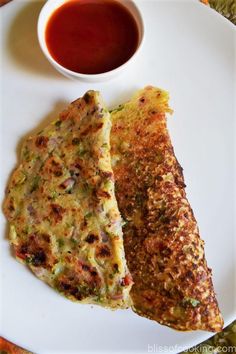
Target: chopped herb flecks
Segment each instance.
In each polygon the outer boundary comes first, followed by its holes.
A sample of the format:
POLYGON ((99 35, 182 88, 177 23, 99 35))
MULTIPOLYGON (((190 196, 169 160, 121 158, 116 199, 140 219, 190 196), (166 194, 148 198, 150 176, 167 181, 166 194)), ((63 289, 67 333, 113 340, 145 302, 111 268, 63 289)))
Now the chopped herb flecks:
POLYGON ((38 176, 36 176, 33 178, 30 191, 31 193, 37 190, 39 186, 39 183, 41 179, 41 177, 37 175, 38 176))
POLYGON ((190 306, 195 307, 199 305, 200 303, 200 301, 196 299, 192 298, 187 298, 187 297, 183 299, 183 305, 186 306, 190 306))
POLYGON ((59 120, 55 122, 55 126, 60 127, 60 126, 62 122, 63 121, 59 120))

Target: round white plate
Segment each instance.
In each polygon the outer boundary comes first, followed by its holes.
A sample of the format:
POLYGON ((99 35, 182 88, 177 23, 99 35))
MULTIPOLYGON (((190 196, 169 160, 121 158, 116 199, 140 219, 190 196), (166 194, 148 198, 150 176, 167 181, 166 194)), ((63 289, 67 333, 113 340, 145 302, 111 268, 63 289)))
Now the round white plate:
MULTIPOLYGON (((43 3, 39 1, 13 1, 0 9, 2 27, 1 62, 1 140, 0 144, 1 160, 1 199, 3 199, 5 185, 19 155, 19 148, 23 138, 35 129, 39 130, 61 111, 67 104, 83 94, 88 89, 100 90, 106 102, 111 106, 124 101, 137 89, 150 84, 169 90, 171 98, 170 104, 176 113, 167 121, 177 157, 184 168, 188 196, 199 224, 209 266, 213 269, 213 278, 218 300, 226 325, 236 317, 235 304, 235 253, 234 243, 235 235, 234 215, 235 159, 235 124, 233 115, 234 27, 226 19, 196 1, 162 1, 140 0, 138 4, 143 14, 146 27, 145 41, 142 53, 128 72, 111 81, 98 84, 89 84, 72 82, 58 74, 44 58, 37 43, 36 30, 37 17, 43 3)), ((110 311, 94 306, 82 305, 68 301, 40 281, 11 256, 6 238, 6 222, 2 214, 0 223, 1 229, 1 334, 8 339, 39 354, 65 353, 137 353, 158 352, 175 353, 200 342, 213 334, 199 331, 180 333, 138 316, 131 311, 110 311)))

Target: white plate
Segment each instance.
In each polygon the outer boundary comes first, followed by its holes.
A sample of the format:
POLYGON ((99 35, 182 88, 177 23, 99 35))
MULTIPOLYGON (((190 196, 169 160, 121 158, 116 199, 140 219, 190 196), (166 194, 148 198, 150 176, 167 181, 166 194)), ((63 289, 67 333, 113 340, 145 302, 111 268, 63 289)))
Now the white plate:
MULTIPOLYGON (((233 117, 233 74, 234 70, 233 45, 234 28, 226 19, 196 1, 146 1, 138 2, 146 24, 145 42, 142 53, 129 72, 110 82, 91 85, 73 82, 59 75, 48 63, 40 51, 36 37, 36 21, 42 3, 38 1, 14 1, 1 8, 2 34, 1 74, 2 79, 1 165, 1 198, 9 175, 16 163, 18 150, 23 137, 35 128, 39 129, 58 113, 69 102, 80 96, 88 89, 99 89, 110 106, 119 103, 128 98, 133 91, 148 84, 157 85, 170 91, 171 105, 176 112, 168 123, 176 154, 184 169, 188 196, 199 223, 201 234, 206 242, 205 249, 209 266, 213 269, 213 278, 216 292, 226 325, 236 317, 235 305, 234 250, 235 226, 233 222, 234 212, 234 172, 235 160, 234 149, 235 127, 233 117)), ((179 352, 186 347, 197 344, 212 334, 202 332, 180 333, 138 316, 130 311, 113 312, 95 306, 79 305, 63 298, 35 277, 11 256, 5 235, 7 223, 1 215, 1 290, 1 334, 10 340, 39 354, 64 353, 114 353, 134 352, 138 353, 157 352, 179 352)))

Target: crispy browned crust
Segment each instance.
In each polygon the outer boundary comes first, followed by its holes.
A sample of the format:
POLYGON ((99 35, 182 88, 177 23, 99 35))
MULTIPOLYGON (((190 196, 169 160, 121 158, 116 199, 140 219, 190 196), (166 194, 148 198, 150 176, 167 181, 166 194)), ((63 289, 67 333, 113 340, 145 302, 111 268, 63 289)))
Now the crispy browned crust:
POLYGON ((148 87, 141 91, 128 103, 112 112, 112 121, 113 125, 111 135, 113 166, 116 184, 116 195, 121 213, 126 222, 123 229, 125 249, 128 266, 134 281, 134 285, 131 291, 134 311, 141 315, 173 328, 184 331, 193 330, 222 331, 223 322, 215 296, 211 276, 211 271, 207 266, 204 253, 204 243, 200 237, 198 227, 192 210, 186 197, 184 180, 182 170, 175 156, 167 129, 165 112, 170 112, 168 105, 168 94, 158 89, 148 87))

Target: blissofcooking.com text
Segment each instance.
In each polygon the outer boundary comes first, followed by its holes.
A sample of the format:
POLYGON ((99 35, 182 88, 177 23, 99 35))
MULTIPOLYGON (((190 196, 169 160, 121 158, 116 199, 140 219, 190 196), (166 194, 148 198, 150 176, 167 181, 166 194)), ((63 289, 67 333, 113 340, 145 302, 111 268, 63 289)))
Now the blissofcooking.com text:
POLYGON ((149 353, 167 353, 165 354, 172 353, 182 353, 180 352, 187 353, 195 353, 208 354, 229 353, 236 353, 236 346, 219 346, 217 347, 209 345, 204 345, 196 346, 191 348, 183 347, 177 345, 169 346, 160 346, 156 344, 148 344, 147 351, 149 353))

